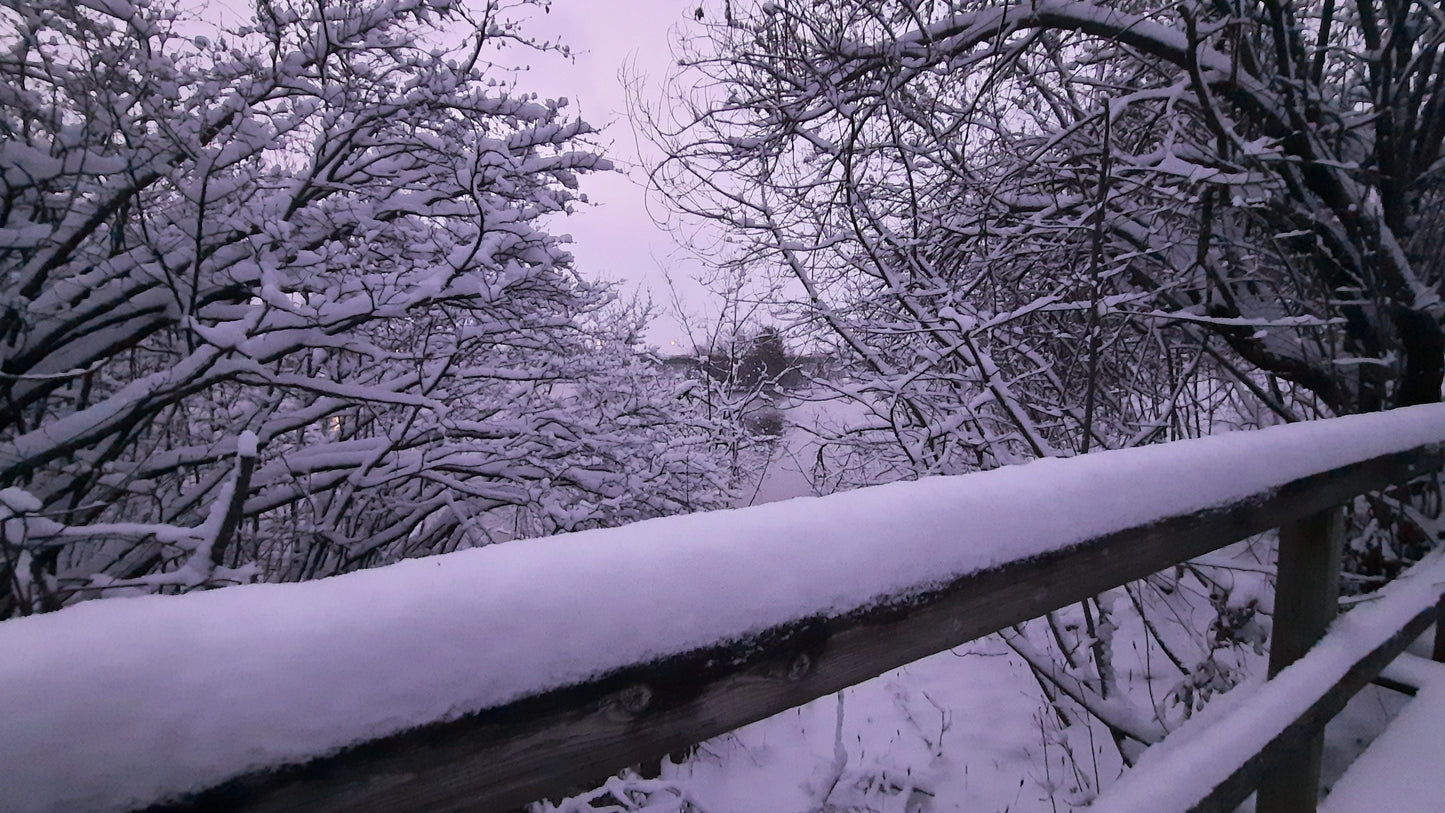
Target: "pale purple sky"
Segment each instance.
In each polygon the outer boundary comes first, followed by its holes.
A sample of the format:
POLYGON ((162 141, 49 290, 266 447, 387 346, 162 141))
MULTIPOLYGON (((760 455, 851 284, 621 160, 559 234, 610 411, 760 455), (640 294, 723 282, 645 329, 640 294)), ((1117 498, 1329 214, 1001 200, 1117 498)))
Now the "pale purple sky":
MULTIPOLYGON (((535 12, 527 31, 546 39, 559 39, 574 49, 572 62, 554 55, 533 56, 531 73, 519 77, 519 86, 550 97, 567 96, 575 113, 603 130, 603 142, 609 145, 609 154, 619 165, 619 173, 593 176, 582 185, 593 204, 556 228, 574 235, 572 249, 585 275, 623 282, 625 288, 649 291, 659 309, 647 339, 665 352, 684 352, 692 348, 685 329, 676 316, 663 269, 669 270, 701 340, 706 313, 716 313, 715 299, 693 280, 701 267, 665 232, 656 227, 648 211, 638 153, 639 145, 629 118, 621 74, 624 68, 645 81, 644 95, 651 103, 674 60, 670 44, 676 27, 690 24, 699 0, 554 0, 550 13, 535 12)), ((652 200, 653 211, 660 213, 660 201, 652 200)))

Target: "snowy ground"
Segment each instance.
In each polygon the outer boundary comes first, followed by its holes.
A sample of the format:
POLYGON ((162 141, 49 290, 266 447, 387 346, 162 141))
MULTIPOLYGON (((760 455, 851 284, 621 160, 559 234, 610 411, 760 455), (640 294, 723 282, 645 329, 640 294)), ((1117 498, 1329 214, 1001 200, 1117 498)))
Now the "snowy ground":
POLYGON ((1445 779, 1439 771, 1439 738, 1445 729, 1445 665, 1427 660, 1430 648, 1422 646, 1423 652, 1413 658, 1401 658, 1391 669, 1402 665, 1414 673, 1406 678, 1408 682, 1421 687, 1419 694, 1408 704, 1405 715, 1373 743, 1354 769, 1337 785, 1321 807, 1321 813, 1354 813, 1372 809, 1388 798, 1391 813, 1438 813, 1445 798, 1445 779))
MULTIPOLYGON (((824 698, 703 745, 696 756, 663 772, 698 810, 707 813, 922 813, 1003 811, 1021 813, 1087 810, 1087 800, 1071 789, 1090 784, 1107 788, 1120 773, 1120 760, 1100 726, 1093 725, 1094 742, 1082 727, 1060 731, 1026 666, 995 637, 926 659, 843 692, 841 697, 824 698)), ((1367 687, 1328 725, 1322 777, 1328 789, 1410 699, 1377 687, 1367 687)), ((1336 805, 1331 813, 1350 813, 1352 808, 1336 805)))
MULTIPOLYGON (((830 698, 823 699, 707 744, 693 760, 668 772, 671 778, 684 783, 700 808, 710 812, 796 813, 819 810, 874 810, 891 813, 937 810, 992 811, 1050 810, 1046 788, 1070 770, 1027 667, 1002 643, 992 639, 918 662, 830 698)), ((1100 771, 1118 772, 1117 760, 1100 741, 1100 771)))

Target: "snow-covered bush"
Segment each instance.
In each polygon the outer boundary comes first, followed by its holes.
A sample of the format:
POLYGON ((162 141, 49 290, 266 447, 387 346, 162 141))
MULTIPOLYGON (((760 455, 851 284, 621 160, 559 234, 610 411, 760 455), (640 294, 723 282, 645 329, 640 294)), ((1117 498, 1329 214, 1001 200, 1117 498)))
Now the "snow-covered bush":
POLYGON ((699 430, 673 424, 687 406, 646 381, 624 337, 595 326, 614 293, 573 273, 570 256, 545 227, 579 202, 578 175, 607 168, 583 122, 513 86, 507 59, 522 49, 547 50, 518 31, 516 1, 372 0, 321 3, 260 0, 249 23, 226 31, 189 19, 165 0, 37 0, 0 9, 0 389, 0 486, 25 490, 41 503, 27 537, 7 540, 0 564, 0 617, 128 586, 151 587, 197 553, 197 529, 217 510, 236 516, 208 557, 224 568, 253 562, 261 579, 309 578, 423 553, 717 504, 719 479, 709 457, 677 442, 699 430), (250 432, 259 448, 253 471, 234 500, 238 441, 250 432), (592 401, 598 388, 618 395, 603 408, 592 401))
POLYGON ((726 234, 725 250, 708 253, 724 279, 760 278, 754 295, 836 343, 855 379, 845 393, 870 409, 869 419, 841 438, 894 462, 898 476, 953 472, 1049 456, 1200 434, 1229 413, 1286 421, 1439 400, 1442 380, 1442 264, 1432 259, 1441 223, 1439 160, 1445 130, 1434 51, 1445 41, 1445 26, 1417 6, 1370 3, 1280 10, 1270 3, 1014 4, 982 0, 835 2, 719 3, 680 37, 672 106, 655 108, 644 127, 662 151, 651 178, 681 216, 726 234), (1223 407, 1230 387, 1238 387, 1247 403, 1223 407), (1377 44, 1384 36, 1402 56, 1392 59, 1377 44))

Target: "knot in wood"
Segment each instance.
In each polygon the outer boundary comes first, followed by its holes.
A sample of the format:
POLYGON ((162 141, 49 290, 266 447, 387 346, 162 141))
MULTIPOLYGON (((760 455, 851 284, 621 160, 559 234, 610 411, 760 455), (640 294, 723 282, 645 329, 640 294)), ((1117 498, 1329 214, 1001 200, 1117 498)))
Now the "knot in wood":
POLYGON ((620 711, 630 715, 636 715, 641 713, 649 707, 653 699, 653 691, 644 684, 635 684, 620 691, 615 698, 615 707, 620 711))
POLYGON ((808 674, 812 667, 812 661, 810 656, 806 653, 799 653, 791 662, 788 667, 786 673, 786 678, 790 681, 798 681, 808 674))

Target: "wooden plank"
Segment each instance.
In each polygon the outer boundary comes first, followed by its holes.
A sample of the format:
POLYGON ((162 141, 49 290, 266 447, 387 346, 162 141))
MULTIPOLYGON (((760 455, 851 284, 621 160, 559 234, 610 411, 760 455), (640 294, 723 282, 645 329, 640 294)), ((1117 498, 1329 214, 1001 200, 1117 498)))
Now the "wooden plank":
MULTIPOLYGON (((1344 534, 1344 514, 1341 508, 1331 508, 1281 526, 1278 548, 1274 618, 1268 674, 1271 679, 1300 658, 1322 638, 1338 611, 1340 569, 1344 534)), ((1293 750, 1280 752, 1276 769, 1265 776, 1259 786, 1256 806, 1259 813, 1314 813, 1317 807, 1323 739, 1322 729, 1293 750)))
MULTIPOLYGON (((1263 778, 1275 770, 1281 755, 1312 739, 1360 688, 1366 685, 1412 644, 1434 619, 1445 584, 1445 559, 1434 555, 1428 562, 1417 565, 1398 583, 1371 603, 1359 605, 1300 664, 1261 686, 1244 689, 1229 715, 1211 720, 1197 718, 1185 724, 1180 741, 1156 754, 1139 777, 1126 776, 1093 802, 1090 809, 1102 813, 1230 813, 1253 792, 1263 778)), ((1402 680, 1412 680, 1411 669, 1395 670, 1402 680)))
POLYGON ((1274 617, 1268 672, 1270 679, 1304 655, 1323 635, 1337 614, 1339 596, 1340 560, 1343 550, 1344 518, 1342 509, 1331 508, 1282 525, 1280 529, 1277 561, 1274 617))
POLYGON ((1418 687, 1381 675, 1370 681, 1375 685, 1402 694, 1412 697, 1418 693, 1418 687))
POLYGON ((581 789, 626 766, 653 759, 863 681, 900 666, 1029 619, 1346 500, 1440 467, 1440 446, 1430 446, 1373 459, 1301 479, 1230 506, 1174 518, 1089 540, 1066 550, 964 577, 936 591, 902 596, 844 617, 800 619, 744 640, 630 666, 593 681, 375 741, 300 766, 243 777, 189 799, 181 808, 299 811, 511 810, 538 798, 581 789))
POLYGON ((1314 702, 1302 716, 1272 739, 1262 751, 1249 757, 1222 783, 1190 810, 1194 813, 1232 813, 1275 768, 1278 763, 1317 737, 1327 724, 1360 689, 1372 682, 1388 664, 1407 649, 1437 619, 1438 604, 1422 610, 1395 634, 1355 663, 1327 693, 1314 702))

